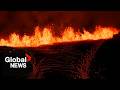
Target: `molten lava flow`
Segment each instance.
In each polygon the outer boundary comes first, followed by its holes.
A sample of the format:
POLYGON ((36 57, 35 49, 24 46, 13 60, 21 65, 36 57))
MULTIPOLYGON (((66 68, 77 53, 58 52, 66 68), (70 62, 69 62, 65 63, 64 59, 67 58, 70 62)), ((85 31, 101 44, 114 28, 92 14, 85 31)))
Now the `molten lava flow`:
POLYGON ((62 42, 70 42, 75 41, 90 40, 108 39, 113 37, 114 34, 118 34, 119 32, 116 28, 108 27, 102 27, 100 26, 96 27, 94 32, 92 33, 89 32, 85 30, 84 29, 83 33, 79 32, 74 32, 74 29, 71 27, 66 28, 62 34, 62 36, 61 37, 55 36, 52 35, 54 34, 50 31, 52 30, 48 28, 44 28, 42 32, 38 26, 37 26, 33 35, 32 36, 24 35, 24 36, 20 38, 20 35, 19 35, 15 33, 13 33, 10 35, 8 40, 3 39, 2 37, 0 40, 0 46, 5 46, 20 47, 35 47, 46 44, 52 44, 62 42))

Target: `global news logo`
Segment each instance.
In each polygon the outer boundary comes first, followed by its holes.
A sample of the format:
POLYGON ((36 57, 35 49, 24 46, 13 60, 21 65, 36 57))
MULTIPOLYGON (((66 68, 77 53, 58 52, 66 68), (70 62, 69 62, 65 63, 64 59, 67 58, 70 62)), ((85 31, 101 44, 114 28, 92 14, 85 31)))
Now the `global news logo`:
POLYGON ((5 57, 5 62, 8 63, 9 63, 11 69, 12 68, 27 68, 27 61, 28 63, 31 59, 31 57, 27 54, 25 54, 25 57, 19 58, 21 57, 17 57, 13 58, 14 57, 7 57, 9 56, 5 57))

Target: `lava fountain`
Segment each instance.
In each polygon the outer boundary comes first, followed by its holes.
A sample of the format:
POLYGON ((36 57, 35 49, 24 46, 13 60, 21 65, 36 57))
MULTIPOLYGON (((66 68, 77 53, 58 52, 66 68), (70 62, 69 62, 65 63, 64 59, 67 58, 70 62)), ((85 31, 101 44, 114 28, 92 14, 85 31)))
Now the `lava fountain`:
POLYGON ((109 39, 113 37, 113 35, 118 34, 119 32, 119 30, 115 28, 111 27, 106 27, 96 26, 95 31, 92 33, 91 33, 84 29, 82 34, 80 31, 76 32, 75 32, 74 28, 70 27, 67 27, 63 32, 61 35, 61 37, 59 36, 54 36, 52 32, 52 29, 50 28, 46 28, 46 27, 41 31, 40 27, 38 26, 37 26, 34 31, 33 35, 29 36, 24 34, 22 38, 19 34, 13 33, 10 34, 8 39, 7 40, 3 38, 0 38, 0 46, 4 46, 17 47, 37 47, 41 45, 51 44, 49 45, 51 45, 55 43, 68 42, 78 41, 89 40, 94 40, 105 39, 109 39))

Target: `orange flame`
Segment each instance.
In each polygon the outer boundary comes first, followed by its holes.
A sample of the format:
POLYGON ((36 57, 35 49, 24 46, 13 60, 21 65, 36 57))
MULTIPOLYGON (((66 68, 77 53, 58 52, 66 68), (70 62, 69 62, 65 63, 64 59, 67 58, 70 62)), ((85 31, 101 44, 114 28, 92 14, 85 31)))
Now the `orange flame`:
POLYGON ((21 38, 19 37, 21 36, 15 33, 13 33, 10 35, 8 40, 6 40, 2 38, 0 40, 0 46, 4 46, 19 47, 36 47, 42 45, 48 44, 52 44, 62 42, 70 42, 75 41, 90 40, 108 39, 113 37, 114 34, 118 34, 119 32, 116 28, 108 27, 102 27, 100 26, 96 27, 94 32, 92 33, 89 32, 85 30, 83 30, 83 33, 79 32, 74 32, 74 29, 71 27, 66 28, 62 34, 62 36, 61 37, 55 36, 53 36, 53 32, 52 34, 51 29, 47 28, 44 28, 43 31, 40 31, 40 29, 38 25, 35 29, 35 31, 33 35, 31 36, 25 35, 21 38))

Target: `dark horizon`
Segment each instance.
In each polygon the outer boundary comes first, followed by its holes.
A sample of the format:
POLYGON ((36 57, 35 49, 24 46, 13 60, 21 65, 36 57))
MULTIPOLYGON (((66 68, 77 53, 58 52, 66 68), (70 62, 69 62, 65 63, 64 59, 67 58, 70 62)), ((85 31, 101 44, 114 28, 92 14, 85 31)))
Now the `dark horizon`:
POLYGON ((62 27, 71 26, 75 28, 76 29, 80 28, 80 29, 84 27, 84 28, 88 29, 95 28, 96 25, 106 26, 110 26, 118 28, 120 28, 119 23, 120 25, 120 11, 0 11, 0 35, 5 35, 5 36, 11 33, 11 32, 15 32, 21 34, 27 33, 29 34, 33 33, 35 26, 39 26, 38 25, 42 27, 46 26, 50 24, 55 24, 55 28, 56 28, 55 32, 56 32, 60 31, 62 27))

